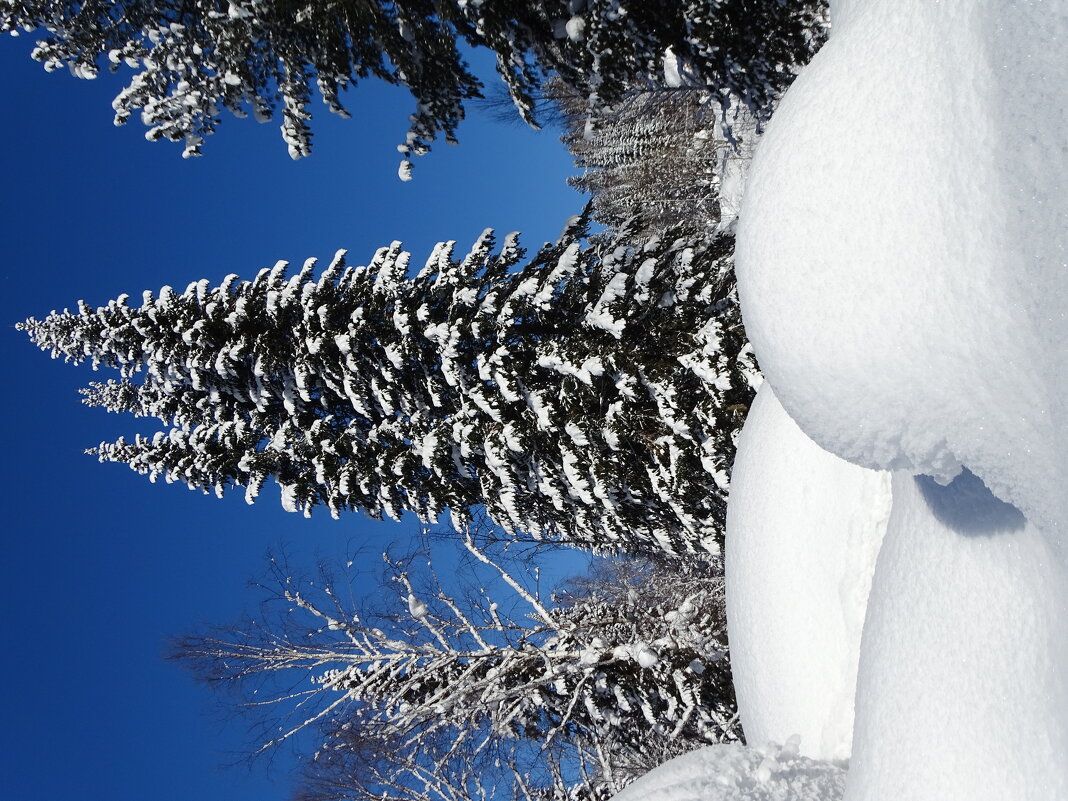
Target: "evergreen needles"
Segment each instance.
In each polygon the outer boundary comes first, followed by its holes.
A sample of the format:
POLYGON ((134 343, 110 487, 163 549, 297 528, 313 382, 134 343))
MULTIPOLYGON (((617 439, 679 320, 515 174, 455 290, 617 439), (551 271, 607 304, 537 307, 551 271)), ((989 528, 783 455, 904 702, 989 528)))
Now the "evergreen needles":
POLYGON ((342 253, 318 276, 312 260, 290 277, 283 262, 247 283, 230 276, 217 288, 199 280, 180 293, 166 287, 134 308, 125 295, 95 310, 86 305, 19 324, 38 346, 70 361, 119 369, 121 380, 93 384, 84 392, 87 404, 163 420, 169 428, 153 436, 102 443, 92 451, 103 461, 126 463, 141 473, 220 494, 240 486, 251 504, 268 477, 279 483, 285 508, 310 514, 315 506, 397 517, 408 511, 431 523, 448 510, 460 528, 480 504, 502 528, 592 547, 678 552, 719 549, 733 434, 751 397, 753 368, 732 293, 729 234, 708 241, 621 233, 607 243, 584 245, 585 218, 573 218, 560 239, 527 261, 512 234, 498 248, 488 230, 460 260, 449 243, 439 244, 417 276, 408 274, 409 256, 398 242, 380 249, 367 266, 347 267, 342 253))

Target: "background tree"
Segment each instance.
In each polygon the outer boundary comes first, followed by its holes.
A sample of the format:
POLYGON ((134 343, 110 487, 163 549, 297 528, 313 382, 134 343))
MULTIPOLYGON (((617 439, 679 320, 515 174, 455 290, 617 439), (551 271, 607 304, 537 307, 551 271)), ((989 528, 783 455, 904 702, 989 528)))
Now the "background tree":
POLYGON ((715 559, 665 565, 647 561, 608 562, 550 600, 535 593, 526 574, 479 546, 470 535, 464 544, 475 559, 475 588, 466 597, 444 591, 430 567, 420 572, 411 561, 386 560, 394 600, 377 616, 349 600, 348 588, 327 576, 317 583, 296 581, 279 562, 272 562, 269 600, 254 623, 183 639, 176 653, 214 685, 233 686, 255 709, 275 708, 286 721, 262 748, 271 747, 314 725, 323 737, 309 773, 309 795, 326 798, 490 798, 494 786, 508 787, 516 798, 599 798, 616 791, 638 775, 646 755, 739 739, 725 640, 721 572, 715 559))
POLYGON ((711 236, 735 218, 741 189, 735 173, 745 173, 757 135, 755 119, 738 109, 733 115, 729 137, 719 123, 724 111, 717 99, 699 88, 649 89, 631 91, 611 110, 591 121, 582 102, 560 84, 554 82, 551 94, 559 108, 564 130, 562 139, 582 173, 567 180, 571 186, 590 195, 593 219, 611 230, 617 230, 638 216, 646 230, 660 232, 675 228, 691 235, 711 236))
POLYGON ((66 65, 76 77, 93 78, 103 66, 115 72, 124 65, 136 71, 130 83, 114 100, 117 124, 139 110, 152 138, 185 142, 184 156, 198 155, 204 137, 216 130, 222 110, 267 120, 281 107, 282 134, 294 159, 311 151, 311 83, 332 111, 347 116, 339 94, 363 78, 372 77, 409 88, 417 102, 404 143, 401 177, 409 175, 408 155, 424 153, 439 134, 452 142, 467 100, 481 95, 482 86, 463 60, 462 45, 488 48, 496 55, 497 69, 521 117, 533 125, 535 96, 546 75, 555 74, 582 96, 593 113, 612 106, 634 85, 663 82, 663 57, 669 49, 685 63, 688 73, 717 97, 746 106, 758 119, 766 119, 777 97, 824 41, 826 0, 785 3, 775 0, 659 0, 620 7, 614 0, 553 0, 546 2, 473 3, 442 0, 339 0, 327 3, 250 0, 90 0, 86 3, 52 0, 11 0, 0 7, 0 30, 12 33, 44 31, 32 54, 50 70, 66 65))
POLYGON ((162 419, 171 430, 129 442, 102 443, 94 452, 104 461, 124 462, 140 472, 216 493, 241 485, 252 503, 268 476, 279 482, 285 507, 307 513, 320 504, 336 515, 351 508, 398 518, 407 510, 432 523, 447 509, 460 529, 481 503, 505 530, 593 546, 680 552, 718 549, 735 434, 751 396, 755 372, 741 329, 729 270, 732 239, 728 234, 709 241, 620 235, 607 244, 583 247, 584 219, 575 217, 560 239, 520 266, 523 253, 512 236, 497 250, 488 231, 462 260, 453 257, 452 243, 440 244, 417 276, 407 276, 409 257, 396 242, 363 267, 347 268, 341 256, 317 277, 312 261, 290 278, 283 263, 241 284, 232 275, 216 288, 197 281, 180 294, 166 287, 134 309, 125 295, 96 310, 87 306, 19 324, 40 347, 68 360, 119 369, 124 380, 90 385, 86 403, 162 419))

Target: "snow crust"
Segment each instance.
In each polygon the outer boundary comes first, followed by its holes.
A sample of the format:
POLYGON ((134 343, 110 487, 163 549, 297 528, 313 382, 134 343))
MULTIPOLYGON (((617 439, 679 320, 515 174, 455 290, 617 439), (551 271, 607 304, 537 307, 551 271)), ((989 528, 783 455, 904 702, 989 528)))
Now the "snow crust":
POLYGON ((850 0, 829 42, 788 91, 758 148, 740 220, 737 259, 739 288, 747 329, 764 370, 786 409, 807 434, 834 453, 868 467, 926 473, 948 482, 965 464, 998 495, 1049 526, 1064 518, 1066 433, 1066 324, 1068 227, 1068 104, 1063 43, 1068 35, 1068 5, 1028 1, 979 5, 969 0, 850 0))
POLYGON ((844 771, 840 766, 814 761, 798 754, 795 740, 781 747, 773 743, 757 748, 749 748, 736 744, 708 746, 673 759, 642 777, 614 797, 613 801, 723 801, 837 801, 843 797, 844 771))
POLYGON ((748 743, 758 743, 800 735, 800 753, 818 759, 848 759, 851 753, 854 697, 861 636, 872 573, 890 512, 890 474, 857 467, 823 450, 802 433, 781 406, 766 382, 759 390, 741 434, 732 477, 726 541, 726 595, 731 662, 740 715, 748 743))

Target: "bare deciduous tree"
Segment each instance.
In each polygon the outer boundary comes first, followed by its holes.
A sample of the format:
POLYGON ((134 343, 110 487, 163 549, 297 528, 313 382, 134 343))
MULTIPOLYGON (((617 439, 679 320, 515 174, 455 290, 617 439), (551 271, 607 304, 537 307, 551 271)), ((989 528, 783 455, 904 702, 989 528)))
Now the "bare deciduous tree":
POLYGON ((322 733, 322 744, 308 772, 307 798, 398 799, 405 801, 481 800, 505 785, 517 799, 596 799, 622 788, 652 759, 707 743, 739 739, 725 643, 720 575, 713 566, 669 578, 669 568, 635 560, 609 562, 547 599, 531 588, 530 578, 499 549, 490 549, 468 533, 464 548, 479 568, 479 585, 466 597, 445 590, 429 565, 422 571, 413 560, 384 559, 393 598, 384 611, 372 615, 326 572, 316 582, 295 580, 282 562, 272 560, 268 599, 260 620, 180 640, 175 653, 210 683, 235 687, 252 710, 271 713, 270 732, 259 746, 262 752, 311 729, 322 733))

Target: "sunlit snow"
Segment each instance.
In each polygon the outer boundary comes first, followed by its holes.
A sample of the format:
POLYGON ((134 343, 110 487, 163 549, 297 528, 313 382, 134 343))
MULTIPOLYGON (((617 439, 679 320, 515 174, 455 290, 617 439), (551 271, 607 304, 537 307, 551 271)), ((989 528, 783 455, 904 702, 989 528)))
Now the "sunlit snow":
POLYGON ((808 439, 785 413, 767 383, 759 391, 739 440, 728 511, 726 555, 728 629, 735 689, 747 741, 758 743, 801 735, 801 753, 817 759, 849 759, 853 729, 853 705, 861 636, 872 572, 890 511, 890 474, 860 468, 830 454, 808 439))
MULTIPOLYGON (((1068 5, 1034 0, 989 4, 960 0, 849 0, 830 41, 787 93, 757 151, 741 212, 736 263, 745 323, 766 376, 787 413, 816 444, 859 466, 894 471, 890 520, 875 569, 860 650, 853 745, 846 797, 850 801, 1047 801, 1068 797, 1068 613, 1064 534, 1068 475, 1068 324, 1064 312, 1068 298, 1068 80, 1063 44, 1068 38, 1068 5)), ((774 498, 785 488, 769 483, 764 490, 774 498)), ((841 502, 814 496, 813 505, 841 502)))
POLYGON ((772 743, 750 748, 739 745, 719 745, 706 747, 673 759, 643 777, 615 796, 615 801, 771 801, 839 801, 843 796, 844 772, 841 766, 812 760, 798 754, 797 742, 794 738, 782 746, 772 743))

